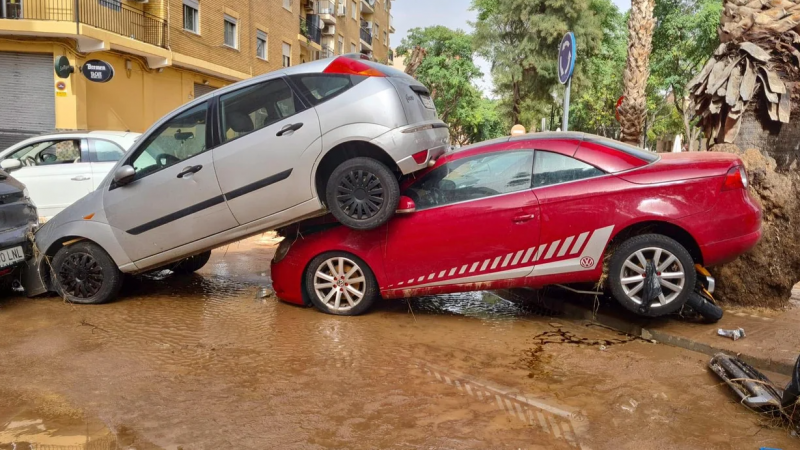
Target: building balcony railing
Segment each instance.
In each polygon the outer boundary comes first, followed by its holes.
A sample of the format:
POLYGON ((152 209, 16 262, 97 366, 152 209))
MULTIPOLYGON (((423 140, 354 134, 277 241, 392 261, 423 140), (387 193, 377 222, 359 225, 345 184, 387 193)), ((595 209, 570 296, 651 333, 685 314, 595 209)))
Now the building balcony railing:
POLYGON ((164 48, 168 47, 167 21, 163 19, 140 10, 123 4, 121 0, 22 0, 12 3, 7 0, 0 0, 0 19, 62 21, 77 22, 164 48))
POLYGON ((319 25, 318 16, 310 15, 306 17, 300 16, 300 29, 302 34, 311 41, 320 44, 321 40, 321 31, 319 25), (315 16, 317 19, 313 19, 315 16))
POLYGON ((368 28, 362 28, 364 27, 360 28, 360 39, 371 47, 373 39, 372 34, 372 30, 368 28))
POLYGON ((319 52, 319 58, 322 59, 330 58, 335 56, 333 49, 327 47, 323 47, 322 51, 319 52))
POLYGON ((375 0, 361 0, 361 13, 369 15, 370 14, 374 14, 375 10, 375 0))
POLYGON ((314 13, 322 15, 335 15, 336 5, 335 0, 317 0, 314 13))

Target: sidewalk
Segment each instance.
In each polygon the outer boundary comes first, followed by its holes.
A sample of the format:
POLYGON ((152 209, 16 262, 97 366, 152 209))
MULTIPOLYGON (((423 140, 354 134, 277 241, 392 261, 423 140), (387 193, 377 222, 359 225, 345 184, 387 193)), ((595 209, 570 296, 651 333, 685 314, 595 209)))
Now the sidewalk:
POLYGON ((734 355, 739 355, 741 359, 757 368, 790 376, 796 359, 800 353, 800 284, 794 290, 790 306, 785 310, 770 310, 739 308, 726 309, 724 317, 716 324, 693 323, 676 317, 653 319, 643 318, 630 313, 614 303, 601 305, 596 315, 592 312, 593 300, 590 296, 580 296, 555 288, 550 289, 545 297, 537 299, 534 292, 523 290, 503 291, 502 296, 514 301, 531 302, 572 319, 593 321, 628 334, 711 355, 721 351, 734 355), (742 327, 746 331, 746 337, 736 341, 717 335, 718 328, 733 329, 742 327))

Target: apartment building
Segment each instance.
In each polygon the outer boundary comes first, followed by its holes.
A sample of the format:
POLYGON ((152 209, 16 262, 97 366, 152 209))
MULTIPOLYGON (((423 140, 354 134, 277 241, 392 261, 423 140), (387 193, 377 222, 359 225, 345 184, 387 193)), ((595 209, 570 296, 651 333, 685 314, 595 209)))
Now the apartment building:
MULTIPOLYGON (((0 0, 0 149, 29 136, 59 130, 90 129, 145 131, 157 119, 191 99, 228 84, 270 71, 333 55, 334 46, 319 2, 307 0, 0 0), (105 83, 93 82, 80 73, 80 68, 89 60, 102 60, 113 68, 114 76, 105 83), (61 78, 54 69, 54 59, 64 56, 75 72, 61 78)), ((347 43, 338 54, 356 51, 373 55, 378 60, 388 60, 391 0, 348 0, 356 6, 346 6, 347 17, 329 13, 347 43)))

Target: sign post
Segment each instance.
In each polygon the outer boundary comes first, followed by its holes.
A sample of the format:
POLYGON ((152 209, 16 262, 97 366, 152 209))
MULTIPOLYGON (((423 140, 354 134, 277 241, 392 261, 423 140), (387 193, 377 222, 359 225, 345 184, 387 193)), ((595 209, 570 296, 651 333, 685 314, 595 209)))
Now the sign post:
POLYGON ((576 56, 576 41, 573 32, 568 32, 562 40, 559 47, 558 68, 559 82, 566 85, 564 98, 563 115, 563 120, 562 127, 563 131, 568 131, 569 111, 571 83, 571 79, 574 71, 576 56))

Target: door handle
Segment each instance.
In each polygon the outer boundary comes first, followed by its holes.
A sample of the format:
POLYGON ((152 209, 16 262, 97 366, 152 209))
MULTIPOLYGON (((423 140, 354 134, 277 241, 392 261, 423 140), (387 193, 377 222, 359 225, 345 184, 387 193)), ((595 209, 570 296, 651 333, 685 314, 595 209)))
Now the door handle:
POLYGON ((183 169, 177 176, 177 178, 182 178, 187 175, 199 172, 203 167, 202 165, 197 165, 193 166, 190 166, 183 169))
POLYGON ((76 181, 85 181, 90 180, 90 177, 89 177, 82 175, 81 175, 71 178, 71 180, 76 181))
POLYGON ((298 130, 303 127, 304 123, 297 123, 293 124, 290 124, 285 126, 279 131, 275 134, 279 137, 282 136, 286 133, 293 132, 298 130))
POLYGON ((521 223, 529 221, 535 218, 535 214, 528 214, 526 215, 519 215, 513 218, 513 222, 517 223, 521 223))

